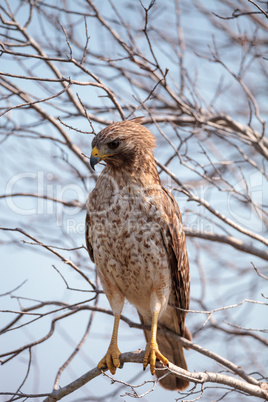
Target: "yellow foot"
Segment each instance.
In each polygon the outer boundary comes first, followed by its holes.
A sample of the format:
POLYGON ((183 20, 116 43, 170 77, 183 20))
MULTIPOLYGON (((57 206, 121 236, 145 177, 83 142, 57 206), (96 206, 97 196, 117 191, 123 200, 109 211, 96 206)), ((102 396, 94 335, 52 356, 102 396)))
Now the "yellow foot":
POLYGON ((118 348, 117 344, 110 344, 110 345, 105 356, 102 358, 97 367, 100 369, 104 369, 108 368, 110 372, 114 375, 116 371, 116 368, 120 367, 120 360, 119 358, 121 353, 119 349, 118 348))
POLYGON ((156 359, 157 359, 167 366, 169 365, 169 363, 168 359, 161 354, 158 348, 158 346, 156 342, 148 342, 145 350, 145 354, 143 362, 143 365, 144 371, 147 366, 150 362, 150 370, 152 375, 156 374, 155 373, 155 367, 156 359))

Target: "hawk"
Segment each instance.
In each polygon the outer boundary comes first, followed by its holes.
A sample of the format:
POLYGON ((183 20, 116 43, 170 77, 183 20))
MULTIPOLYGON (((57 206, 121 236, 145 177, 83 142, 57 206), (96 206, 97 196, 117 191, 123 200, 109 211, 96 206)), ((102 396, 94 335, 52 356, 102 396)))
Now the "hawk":
MULTIPOLYGON (((98 368, 108 368, 113 375, 120 364, 120 352, 117 341, 120 316, 126 299, 137 308, 142 324, 151 326, 151 331, 144 331, 147 342, 143 364, 144 370, 149 363, 151 374, 155 374, 155 361, 159 360, 166 366, 171 362, 187 370, 187 366, 181 344, 173 338, 157 332, 157 324, 191 340, 191 336, 185 325, 186 312, 189 308, 190 282, 189 265, 185 239, 179 207, 171 193, 161 185, 153 152, 155 147, 155 138, 149 130, 141 125, 143 118, 135 118, 131 120, 113 123, 102 130, 93 138, 90 161, 92 168, 101 161, 105 161, 106 165, 97 180, 96 184, 87 201, 86 234, 86 243, 90 258, 96 265, 98 274, 114 315, 114 326, 108 351, 98 364, 98 368)), ((188 387, 189 382, 170 374, 160 380, 161 385, 170 390, 181 390, 188 387)), ((157 377, 162 377, 165 371, 156 370, 157 377)))

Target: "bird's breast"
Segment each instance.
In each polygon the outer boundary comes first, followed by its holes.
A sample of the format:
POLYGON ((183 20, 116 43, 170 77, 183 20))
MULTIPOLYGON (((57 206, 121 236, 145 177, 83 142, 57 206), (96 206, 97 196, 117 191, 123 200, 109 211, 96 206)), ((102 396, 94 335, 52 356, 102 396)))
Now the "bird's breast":
POLYGON ((91 223, 92 243, 96 264, 102 281, 108 278, 113 280, 127 299, 140 310, 144 306, 150 307, 150 296, 152 289, 158 289, 161 294, 166 287, 165 295, 171 285, 170 271, 168 259, 161 232, 165 223, 161 211, 155 204, 153 199, 145 194, 133 194, 124 191, 109 198, 109 202, 102 206, 100 213, 91 213, 91 223))

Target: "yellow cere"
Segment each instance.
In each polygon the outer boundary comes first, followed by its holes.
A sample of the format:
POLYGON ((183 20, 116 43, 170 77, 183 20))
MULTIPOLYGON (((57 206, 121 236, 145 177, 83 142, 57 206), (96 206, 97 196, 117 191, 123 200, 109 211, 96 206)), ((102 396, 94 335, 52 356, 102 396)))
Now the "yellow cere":
POLYGON ((98 149, 95 147, 92 149, 91 155, 95 157, 99 157, 100 156, 99 153, 98 149))

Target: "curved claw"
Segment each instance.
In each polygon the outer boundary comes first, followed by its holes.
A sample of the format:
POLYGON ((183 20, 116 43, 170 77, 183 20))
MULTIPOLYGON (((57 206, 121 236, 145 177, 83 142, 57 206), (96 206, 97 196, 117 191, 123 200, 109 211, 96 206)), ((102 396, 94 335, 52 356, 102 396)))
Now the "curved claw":
POLYGON ((159 350, 157 343, 150 341, 152 342, 148 342, 146 347, 145 354, 143 362, 143 365, 144 371, 148 364, 150 364, 150 370, 152 375, 156 374, 155 373, 155 367, 156 359, 157 359, 167 366, 169 365, 169 363, 168 359, 164 356, 163 356, 159 350))
POLYGON ((121 363, 120 362, 120 357, 121 353, 119 349, 118 348, 117 344, 111 344, 108 349, 106 354, 105 355, 98 364, 97 367, 100 369, 104 369, 108 368, 110 372, 114 375, 116 371, 116 368, 119 368, 121 363))

